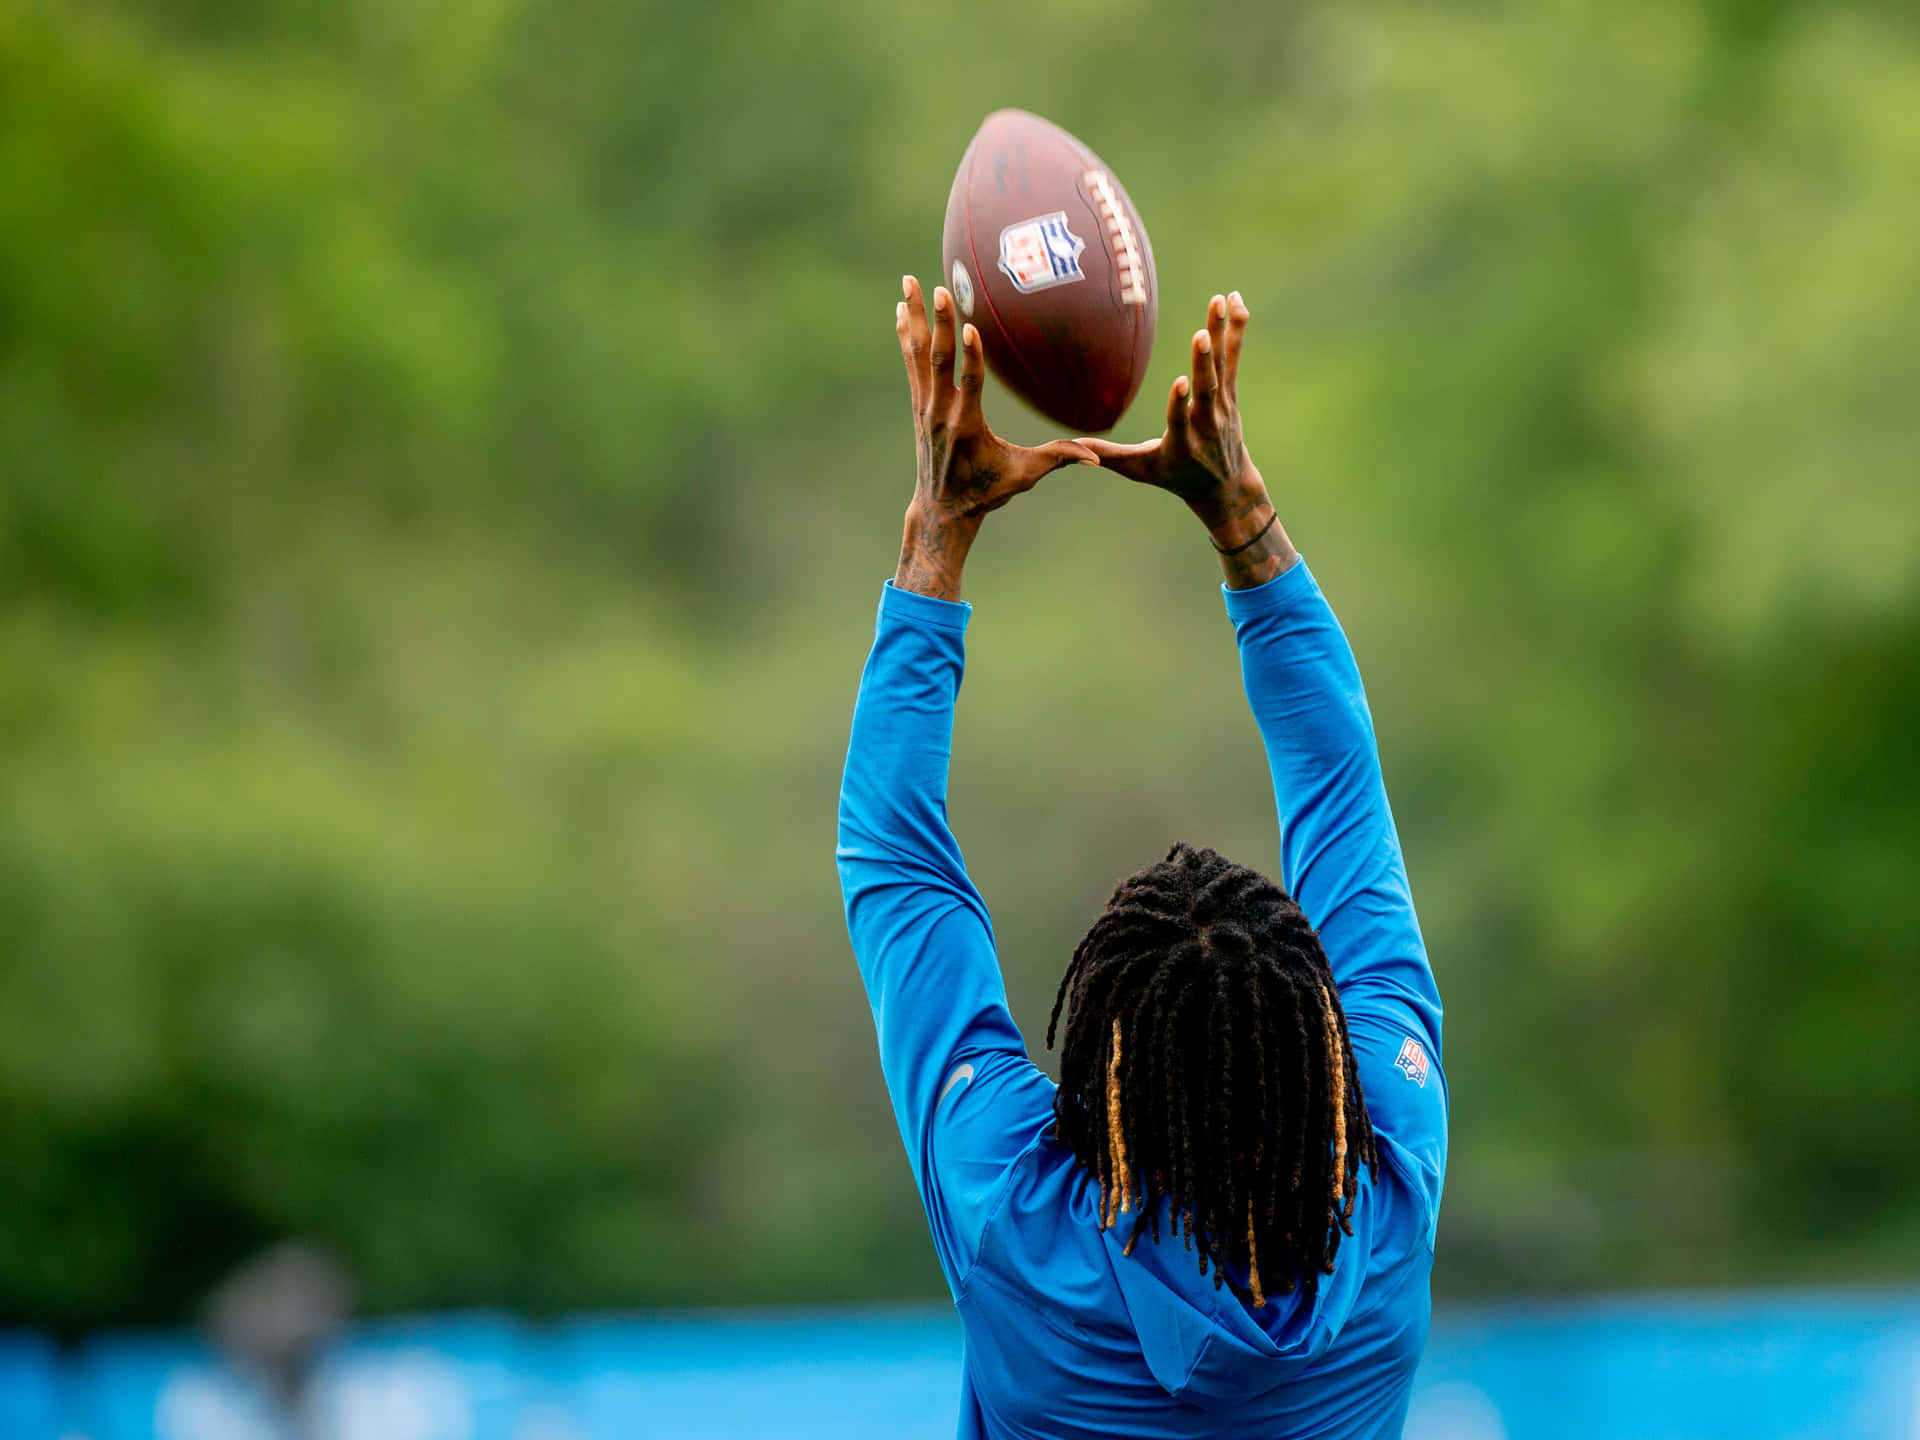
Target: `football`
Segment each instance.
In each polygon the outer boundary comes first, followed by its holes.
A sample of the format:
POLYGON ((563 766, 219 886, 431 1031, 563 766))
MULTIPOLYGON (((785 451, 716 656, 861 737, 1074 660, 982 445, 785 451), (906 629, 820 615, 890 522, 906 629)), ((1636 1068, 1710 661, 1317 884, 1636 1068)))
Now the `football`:
POLYGON ((953 183, 945 218, 943 267, 959 316, 977 327, 988 364, 1000 381, 1042 414, 1076 434, 1106 431, 1118 421, 1144 380, 1157 322, 1157 280, 1147 231, 1120 181, 1089 148, 1065 130, 1030 112, 1007 109, 990 113, 972 139, 953 183))

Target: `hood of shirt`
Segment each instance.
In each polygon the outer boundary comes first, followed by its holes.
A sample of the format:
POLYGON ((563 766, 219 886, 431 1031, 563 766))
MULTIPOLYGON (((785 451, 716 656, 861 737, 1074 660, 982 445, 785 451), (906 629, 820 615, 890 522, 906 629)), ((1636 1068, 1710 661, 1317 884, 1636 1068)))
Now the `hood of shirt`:
POLYGON ((1310 1300, 1298 1286, 1292 1294, 1267 1293, 1265 1306, 1253 1310, 1224 1284, 1216 1288, 1213 1273, 1199 1274, 1197 1253, 1163 1229, 1159 1245, 1144 1237, 1129 1256, 1123 1253, 1132 1224, 1122 1223, 1102 1233, 1112 1274, 1153 1376, 1168 1393, 1206 1411, 1231 1409, 1287 1381, 1327 1352, 1353 1311, 1365 1277, 1375 1215, 1375 1193, 1363 1173, 1350 1236, 1343 1237, 1332 1275, 1323 1275, 1310 1300))

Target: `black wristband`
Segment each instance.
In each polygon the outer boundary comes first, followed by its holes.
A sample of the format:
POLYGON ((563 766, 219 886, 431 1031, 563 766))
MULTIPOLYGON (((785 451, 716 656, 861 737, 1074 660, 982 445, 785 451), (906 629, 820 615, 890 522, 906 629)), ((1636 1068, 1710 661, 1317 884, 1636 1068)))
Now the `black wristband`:
POLYGON ((1247 541, 1235 547, 1224 549, 1216 545, 1212 546, 1220 556, 1232 556, 1249 548, 1265 536, 1278 519, 1277 509, 1275 509, 1266 523, 1256 534, 1247 541))

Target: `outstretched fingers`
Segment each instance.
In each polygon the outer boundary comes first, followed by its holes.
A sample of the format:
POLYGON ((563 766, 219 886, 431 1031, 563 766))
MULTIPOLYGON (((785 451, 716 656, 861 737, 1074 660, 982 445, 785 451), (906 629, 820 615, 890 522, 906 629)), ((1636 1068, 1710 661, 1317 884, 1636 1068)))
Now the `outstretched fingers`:
POLYGON ((976 327, 969 323, 962 326, 961 337, 962 347, 958 380, 959 404, 959 424, 963 428, 981 419, 981 397, 985 376, 985 363, 981 337, 976 327))
POLYGON ((1243 340, 1250 312, 1238 290, 1230 293, 1226 299, 1224 332, 1218 347, 1223 391, 1229 403, 1237 403, 1237 375, 1243 340))
POLYGON ((1034 448, 1010 447, 1017 460, 1015 479, 1020 489, 1028 489, 1046 474, 1070 464, 1080 464, 1098 467, 1103 463, 1088 441, 1059 439, 1034 448))
POLYGON ((922 411, 924 386, 921 374, 921 362, 924 352, 917 356, 914 351, 905 301, 896 303, 896 331, 909 383, 910 401, 916 420, 922 411))
POLYGON ((917 414, 924 409, 930 387, 929 358, 930 336, 919 284, 916 278, 910 275, 902 278, 904 300, 896 305, 896 329, 909 379, 912 402, 917 414))
POLYGON ((955 397, 954 374, 956 343, 952 297, 944 286, 937 286, 933 295, 932 335, 929 361, 931 388, 927 398, 930 405, 933 424, 937 428, 951 422, 955 397))
POLYGON ((1217 357, 1212 335, 1207 328, 1194 332, 1191 345, 1192 387, 1192 404, 1188 413, 1195 417, 1210 415, 1213 402, 1219 383, 1217 357))
POLYGON ((1177 376, 1170 388, 1168 404, 1165 440, 1169 443, 1184 446, 1188 443, 1190 414, 1188 400, 1193 388, 1187 376, 1177 376))
POLYGON ((1224 344, 1228 321, 1229 303, 1227 297, 1217 294, 1210 299, 1207 311, 1206 324, 1218 378, 1224 381, 1224 344))
POLYGON ((1158 472, 1163 442, 1156 440, 1135 444, 1121 444, 1097 438, 1081 437, 1075 443, 1086 450, 1100 466, 1133 481, 1152 484, 1158 472))

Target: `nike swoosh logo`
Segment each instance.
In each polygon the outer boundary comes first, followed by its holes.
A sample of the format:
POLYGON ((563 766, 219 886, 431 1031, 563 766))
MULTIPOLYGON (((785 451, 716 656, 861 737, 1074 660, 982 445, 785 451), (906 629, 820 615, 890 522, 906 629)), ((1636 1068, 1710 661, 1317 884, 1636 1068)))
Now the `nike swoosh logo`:
POLYGON ((971 1081, 976 1071, 971 1063, 963 1063, 954 1069, 943 1088, 936 1102, 936 1109, 955 1085, 963 1081, 971 1081))

